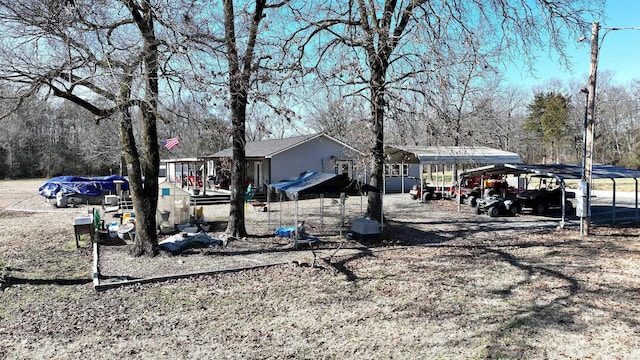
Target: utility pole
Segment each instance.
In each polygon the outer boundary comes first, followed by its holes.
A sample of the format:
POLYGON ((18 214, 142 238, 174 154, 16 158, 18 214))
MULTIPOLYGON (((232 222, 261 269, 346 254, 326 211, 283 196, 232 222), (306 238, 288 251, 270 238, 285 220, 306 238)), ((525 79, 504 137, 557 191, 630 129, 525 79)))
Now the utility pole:
POLYGON ((598 54, 599 48, 598 44, 600 27, 598 22, 594 21, 592 25, 591 50, 590 73, 588 86, 587 109, 585 136, 585 147, 583 175, 583 185, 586 197, 586 212, 581 220, 581 235, 589 236, 590 232, 591 202, 591 193, 594 143, 594 120, 595 108, 596 86, 596 80, 598 61, 598 54))

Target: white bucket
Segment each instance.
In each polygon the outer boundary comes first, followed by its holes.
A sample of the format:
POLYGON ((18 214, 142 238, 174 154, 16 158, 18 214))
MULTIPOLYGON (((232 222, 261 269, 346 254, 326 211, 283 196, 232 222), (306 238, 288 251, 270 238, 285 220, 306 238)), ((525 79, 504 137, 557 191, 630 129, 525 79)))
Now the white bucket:
POLYGON ((119 238, 123 240, 134 240, 135 226, 133 223, 129 222, 127 223, 119 226, 117 232, 119 238))

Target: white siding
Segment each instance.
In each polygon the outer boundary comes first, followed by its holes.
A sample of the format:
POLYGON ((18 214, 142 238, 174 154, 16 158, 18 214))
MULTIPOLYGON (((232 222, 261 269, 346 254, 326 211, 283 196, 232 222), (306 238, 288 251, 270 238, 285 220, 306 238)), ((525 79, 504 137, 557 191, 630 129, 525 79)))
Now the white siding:
MULTIPOLYGON (((400 176, 396 177, 386 177, 385 189, 386 193, 402 193, 402 179, 400 176)), ((408 177, 419 177, 420 165, 418 164, 409 164, 408 177)), ((414 179, 410 178, 404 178, 404 191, 406 194, 410 190, 414 183, 414 179)))

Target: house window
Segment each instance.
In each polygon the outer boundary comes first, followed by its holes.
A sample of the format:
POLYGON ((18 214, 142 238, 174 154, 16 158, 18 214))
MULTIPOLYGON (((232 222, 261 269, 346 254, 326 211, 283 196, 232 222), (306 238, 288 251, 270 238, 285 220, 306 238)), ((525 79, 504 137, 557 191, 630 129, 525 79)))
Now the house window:
POLYGON ((385 164, 384 171, 385 172, 385 176, 395 177, 404 176, 408 176, 409 164, 385 164), (401 170, 402 168, 402 172, 401 174, 401 170))

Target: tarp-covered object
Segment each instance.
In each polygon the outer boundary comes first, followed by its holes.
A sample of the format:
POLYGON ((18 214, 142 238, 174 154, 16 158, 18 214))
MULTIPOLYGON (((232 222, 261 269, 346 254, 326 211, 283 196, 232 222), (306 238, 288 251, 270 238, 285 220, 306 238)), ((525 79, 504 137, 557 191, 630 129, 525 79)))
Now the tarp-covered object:
POLYGON ((200 233, 177 234, 159 242, 159 248, 175 253, 182 251, 191 247, 201 246, 218 247, 224 246, 224 241, 220 239, 214 238, 205 233, 199 232, 200 233))
POLYGON ((370 191, 379 191, 378 189, 367 184, 363 184, 356 180, 350 179, 345 175, 309 171, 301 173, 299 177, 289 180, 283 180, 279 182, 267 185, 271 188, 284 193, 291 199, 295 199, 298 195, 305 194, 336 194, 345 193, 350 195, 370 191))
POLYGON ((121 190, 129 190, 129 182, 123 177, 116 175, 111 176, 95 177, 61 176, 52 178, 39 187, 39 194, 49 199, 54 198, 60 193, 64 195, 78 195, 92 197, 96 197, 116 192, 116 185, 115 181, 122 181, 121 190))

